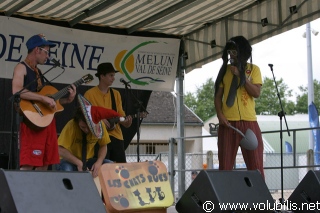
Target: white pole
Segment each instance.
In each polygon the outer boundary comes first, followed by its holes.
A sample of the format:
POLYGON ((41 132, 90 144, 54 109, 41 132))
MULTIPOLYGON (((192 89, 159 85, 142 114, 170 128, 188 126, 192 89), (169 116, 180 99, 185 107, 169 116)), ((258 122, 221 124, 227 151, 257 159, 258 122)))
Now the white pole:
MULTIPOLYGON (((313 79, 312 60, 311 41, 311 30, 310 23, 307 23, 306 26, 306 31, 307 49, 307 57, 308 75, 308 107, 313 101, 314 103, 314 90, 313 79)), ((312 129, 309 133, 309 149, 314 149, 314 139, 312 131, 312 129)), ((308 113, 310 113, 309 111, 308 109, 308 113)))

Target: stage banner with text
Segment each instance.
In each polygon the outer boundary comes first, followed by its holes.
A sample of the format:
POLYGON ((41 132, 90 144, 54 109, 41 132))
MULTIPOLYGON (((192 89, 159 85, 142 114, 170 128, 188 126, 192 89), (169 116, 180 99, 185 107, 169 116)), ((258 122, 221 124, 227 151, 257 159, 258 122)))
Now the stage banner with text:
MULTIPOLYGON (((54 42, 57 46, 50 48, 50 56, 59 61, 61 65, 56 67, 46 74, 45 76, 50 82, 53 78, 55 83, 61 83, 70 84, 88 73, 94 75, 97 67, 99 63, 110 62, 114 65, 115 69, 119 71, 116 75, 116 79, 113 84, 113 87, 124 88, 124 86, 120 81, 121 78, 129 83, 132 89, 167 91, 173 91, 176 77, 180 41, 179 39, 146 37, 128 36, 93 32, 56 26, 15 18, 0 16, 0 78, 12 78, 13 70, 16 64, 25 59, 27 53, 26 42, 32 35, 39 34, 44 34, 48 40, 54 42)), ((54 64, 48 60, 45 65, 39 66, 43 73, 50 69, 54 64)), ((98 85, 98 79, 96 78, 88 85, 98 85)))
POLYGON ((172 190, 170 185, 169 178, 166 167, 161 161, 147 161, 149 162, 131 163, 110 163, 101 165, 99 176, 101 187, 108 212, 124 212, 161 208, 166 208, 172 205, 174 201, 172 190))

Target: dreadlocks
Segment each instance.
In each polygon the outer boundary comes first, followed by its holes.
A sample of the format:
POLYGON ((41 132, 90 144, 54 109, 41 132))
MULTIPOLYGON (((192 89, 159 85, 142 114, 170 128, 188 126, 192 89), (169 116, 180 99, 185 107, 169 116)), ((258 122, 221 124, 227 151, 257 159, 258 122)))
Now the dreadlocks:
POLYGON ((239 71, 240 75, 240 83, 237 87, 242 86, 245 84, 245 72, 247 64, 248 59, 250 58, 250 62, 252 65, 252 48, 249 42, 245 37, 241 36, 235 36, 230 39, 226 44, 223 51, 222 57, 223 63, 221 67, 215 82, 215 95, 218 90, 219 86, 222 81, 227 69, 228 59, 228 50, 232 49, 237 51, 237 61, 236 65, 239 71))

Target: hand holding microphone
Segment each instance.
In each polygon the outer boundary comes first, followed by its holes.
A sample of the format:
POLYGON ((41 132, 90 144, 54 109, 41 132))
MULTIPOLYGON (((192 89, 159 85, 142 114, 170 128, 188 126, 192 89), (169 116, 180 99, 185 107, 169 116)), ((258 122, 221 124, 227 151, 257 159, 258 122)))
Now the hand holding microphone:
POLYGON ((235 59, 231 58, 230 58, 229 62, 230 60, 230 65, 233 66, 237 66, 237 61, 235 59))
POLYGON ((237 69, 238 64, 236 60, 236 59, 231 58, 229 59, 230 65, 233 67, 230 68, 232 73, 237 76, 239 75, 238 68, 237 69))

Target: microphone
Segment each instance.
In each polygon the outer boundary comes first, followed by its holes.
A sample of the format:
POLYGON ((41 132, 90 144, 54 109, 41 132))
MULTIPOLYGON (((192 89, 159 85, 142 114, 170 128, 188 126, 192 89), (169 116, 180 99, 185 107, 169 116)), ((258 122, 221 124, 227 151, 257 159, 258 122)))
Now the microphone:
POLYGON ((126 87, 130 87, 129 83, 127 82, 122 78, 121 77, 120 82, 123 83, 126 87))
POLYGON ((268 64, 268 65, 273 72, 273 64, 268 64))
POLYGON ((60 62, 55 59, 54 58, 50 56, 49 59, 52 63, 53 62, 55 67, 59 67, 63 69, 65 68, 62 66, 61 66, 60 62))
POLYGON ((237 66, 237 63, 235 59, 231 58, 230 57, 230 61, 229 59, 231 66, 237 66))

